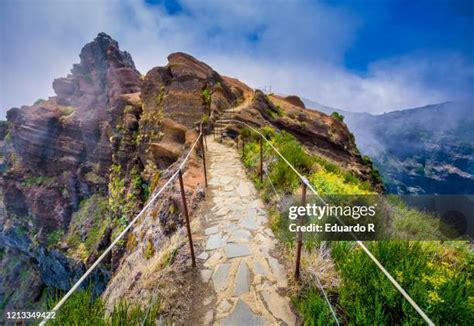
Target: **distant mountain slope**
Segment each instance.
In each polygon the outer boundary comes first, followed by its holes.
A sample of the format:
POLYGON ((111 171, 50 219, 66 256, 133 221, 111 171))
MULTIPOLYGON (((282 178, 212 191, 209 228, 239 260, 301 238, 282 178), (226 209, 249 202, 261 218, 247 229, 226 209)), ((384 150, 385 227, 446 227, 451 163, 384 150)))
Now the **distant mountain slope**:
POLYGON ((371 157, 384 178, 387 190, 393 193, 423 193, 456 194, 474 193, 474 128, 473 103, 461 102, 449 102, 377 115, 350 112, 331 108, 314 102, 305 100, 307 106, 329 113, 336 111, 344 115, 344 120, 355 136, 357 144, 363 154, 371 157))

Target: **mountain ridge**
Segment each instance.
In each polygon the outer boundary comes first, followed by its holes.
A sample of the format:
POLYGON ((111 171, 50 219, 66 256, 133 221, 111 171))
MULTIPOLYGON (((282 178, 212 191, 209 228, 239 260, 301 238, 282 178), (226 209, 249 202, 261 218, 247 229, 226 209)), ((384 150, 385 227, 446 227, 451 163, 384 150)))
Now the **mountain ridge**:
MULTIPOLYGON (((320 105, 318 109, 323 110, 327 113, 337 112, 344 115, 344 121, 355 135, 357 144, 360 148, 362 153, 371 157, 384 178, 385 184, 389 192, 407 194, 411 193, 424 194, 468 194, 474 192, 474 163, 472 159, 474 138, 472 131, 474 127, 474 121, 472 114, 474 103, 467 101, 447 101, 441 103, 383 113, 378 115, 341 110, 320 105)), ((308 106, 319 103, 308 100, 308 106)))

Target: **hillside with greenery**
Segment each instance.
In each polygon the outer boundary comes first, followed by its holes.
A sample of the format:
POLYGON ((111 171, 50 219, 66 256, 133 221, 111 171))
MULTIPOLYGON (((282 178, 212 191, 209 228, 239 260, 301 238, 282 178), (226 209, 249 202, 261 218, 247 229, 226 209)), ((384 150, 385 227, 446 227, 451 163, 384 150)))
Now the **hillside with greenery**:
MULTIPOLYGON (((314 274, 322 273, 324 287, 329 294, 332 305, 336 307, 338 319, 348 325, 423 324, 423 320, 394 287, 368 256, 352 241, 336 241, 332 242, 304 242, 302 283, 296 285, 297 289, 293 297, 293 303, 304 319, 305 325, 327 325, 335 321, 314 279, 314 274), (333 266, 329 273, 322 272, 321 264, 333 266), (338 279, 337 286, 330 279, 338 279)), ((446 324, 469 325, 474 315, 474 288, 472 281, 474 270, 474 255, 468 243, 461 241, 444 242, 436 241, 378 241, 368 243, 369 249, 436 324, 446 324)), ((275 191, 279 196, 290 195, 298 191, 301 183, 298 177, 282 160, 278 158, 268 144, 264 143, 264 158, 267 173, 262 184, 259 177, 260 148, 258 135, 247 129, 242 129, 240 137, 245 143, 242 159, 263 198, 273 212, 271 222, 274 233, 280 238, 282 251, 289 262, 294 263, 295 242, 282 232, 282 216, 276 208, 275 191)), ((321 195, 346 195, 375 193, 367 183, 360 181, 357 177, 325 159, 308 154, 304 147, 293 137, 286 132, 264 127, 261 132, 299 172, 306 176, 321 195)), ((422 232, 424 228, 432 226, 431 216, 406 207, 397 201, 392 206, 401 212, 401 220, 393 227, 402 232, 422 232)))

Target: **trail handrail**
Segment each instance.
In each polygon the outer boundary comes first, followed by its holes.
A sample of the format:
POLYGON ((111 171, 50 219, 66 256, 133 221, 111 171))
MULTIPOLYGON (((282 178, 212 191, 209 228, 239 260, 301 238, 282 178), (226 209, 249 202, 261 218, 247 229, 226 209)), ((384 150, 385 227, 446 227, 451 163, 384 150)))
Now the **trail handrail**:
MULTIPOLYGON (((354 234, 352 234, 357 243, 375 264, 384 274, 393 285, 411 305, 424 320, 429 325, 434 325, 434 323, 394 278, 370 251, 364 243, 356 238, 354 234)), ((302 183, 306 185, 311 191, 315 195, 319 198, 324 205, 327 205, 327 203, 316 190, 307 178, 300 173, 278 150, 262 133, 243 121, 232 119, 224 119, 230 122, 238 123, 250 129, 261 137, 274 151, 295 173, 300 179, 302 183)), ((323 292, 325 298, 328 303, 332 313, 338 324, 337 318, 333 309, 324 291, 323 292)), ((337 219, 344 224, 337 215, 337 219)))
MULTIPOLYGON (((194 149, 203 136, 202 125, 202 120, 199 127, 199 134, 180 165, 167 181, 153 196, 136 216, 114 240, 104 252, 99 257, 86 271, 72 287, 53 308, 50 312, 57 312, 67 300, 80 286, 83 282, 102 261, 110 252, 113 248, 147 210, 151 205, 175 179, 179 175, 193 152, 194 149)), ((49 319, 46 318, 41 321, 40 326, 44 326, 49 319)))

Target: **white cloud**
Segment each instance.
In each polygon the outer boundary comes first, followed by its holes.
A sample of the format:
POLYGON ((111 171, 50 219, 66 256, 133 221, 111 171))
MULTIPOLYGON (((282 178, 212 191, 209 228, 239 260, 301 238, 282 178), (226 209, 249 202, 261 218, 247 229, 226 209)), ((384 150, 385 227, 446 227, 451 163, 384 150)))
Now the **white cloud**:
POLYGON ((357 36, 358 20, 347 12, 318 3, 303 1, 299 3, 284 1, 277 2, 231 1, 224 4, 220 1, 200 1, 186 0, 181 3, 184 11, 174 15, 167 14, 164 7, 147 5, 138 0, 126 2, 94 1, 49 1, 38 3, 32 0, 25 2, 2 1, 0 6, 1 32, 1 60, 0 107, 3 113, 10 107, 28 104, 52 94, 51 82, 54 78, 66 75, 78 58, 80 48, 95 37, 98 32, 105 31, 118 40, 121 48, 130 52, 139 70, 145 72, 154 66, 166 64, 166 57, 170 52, 181 51, 188 52, 211 65, 220 73, 237 77, 255 87, 271 85, 276 92, 301 95, 327 105, 357 111, 380 112, 438 102, 462 96, 467 82, 473 76, 472 65, 456 55, 431 56, 416 54, 371 64, 367 76, 359 76, 343 68, 344 54, 357 36), (449 83, 432 83, 441 76, 449 75, 449 83))

